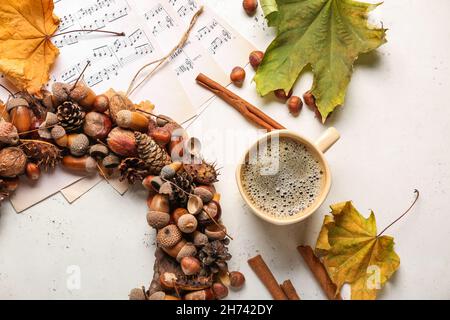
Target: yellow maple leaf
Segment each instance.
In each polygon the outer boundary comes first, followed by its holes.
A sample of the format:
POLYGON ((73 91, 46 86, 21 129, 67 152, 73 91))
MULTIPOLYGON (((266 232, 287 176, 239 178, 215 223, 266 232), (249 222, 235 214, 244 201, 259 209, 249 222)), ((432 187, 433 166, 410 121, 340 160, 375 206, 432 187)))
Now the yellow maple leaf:
POLYGON ((136 109, 149 113, 153 113, 155 108, 155 105, 148 100, 143 100, 145 101, 141 101, 136 107, 136 109))
POLYGON ((377 293, 400 266, 400 259, 393 249, 395 240, 389 236, 378 236, 374 212, 367 219, 362 216, 350 202, 344 202, 331 206, 333 216, 326 216, 316 244, 316 253, 322 257, 324 265, 332 281, 337 285, 337 294, 345 283, 351 284, 351 298, 358 300, 375 300, 377 293))
POLYGON ((53 13, 54 5, 52 0, 0 0, 0 70, 15 86, 21 90, 26 90, 31 93, 35 93, 39 91, 43 84, 49 81, 49 71, 59 53, 58 48, 53 45, 50 39, 58 28, 59 20, 53 13))

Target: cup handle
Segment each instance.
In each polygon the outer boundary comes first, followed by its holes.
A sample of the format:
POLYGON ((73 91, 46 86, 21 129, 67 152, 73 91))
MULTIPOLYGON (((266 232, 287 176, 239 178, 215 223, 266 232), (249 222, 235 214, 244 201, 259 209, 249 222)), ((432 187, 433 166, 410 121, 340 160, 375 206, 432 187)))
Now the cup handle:
POLYGON ((323 153, 324 153, 334 145, 340 138, 340 134, 334 127, 330 127, 324 132, 318 140, 316 140, 315 144, 319 150, 323 153))

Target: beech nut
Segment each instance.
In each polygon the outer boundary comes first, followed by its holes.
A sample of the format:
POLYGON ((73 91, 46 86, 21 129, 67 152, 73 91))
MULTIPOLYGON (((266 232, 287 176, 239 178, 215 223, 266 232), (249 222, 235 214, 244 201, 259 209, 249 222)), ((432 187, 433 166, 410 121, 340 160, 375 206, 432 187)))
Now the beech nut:
POLYGON ((199 273, 201 269, 201 264, 199 260, 197 258, 189 256, 190 257, 186 257, 182 258, 180 263, 183 273, 188 276, 194 275, 199 273))

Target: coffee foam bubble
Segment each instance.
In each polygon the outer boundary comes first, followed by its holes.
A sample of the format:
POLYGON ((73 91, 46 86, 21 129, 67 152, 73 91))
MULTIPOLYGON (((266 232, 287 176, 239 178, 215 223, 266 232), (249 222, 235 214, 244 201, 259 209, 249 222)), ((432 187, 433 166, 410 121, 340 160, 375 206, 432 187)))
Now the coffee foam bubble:
POLYGON ((323 170, 319 161, 308 151, 307 147, 292 139, 281 137, 278 145, 279 156, 275 156, 276 152, 272 152, 270 145, 267 148, 265 154, 259 157, 256 161, 244 165, 242 169, 242 181, 244 189, 251 201, 256 207, 270 215, 279 218, 295 216, 311 206, 320 194, 323 183, 323 170), (275 161, 277 161, 278 169, 276 173, 266 175, 267 169, 275 161))

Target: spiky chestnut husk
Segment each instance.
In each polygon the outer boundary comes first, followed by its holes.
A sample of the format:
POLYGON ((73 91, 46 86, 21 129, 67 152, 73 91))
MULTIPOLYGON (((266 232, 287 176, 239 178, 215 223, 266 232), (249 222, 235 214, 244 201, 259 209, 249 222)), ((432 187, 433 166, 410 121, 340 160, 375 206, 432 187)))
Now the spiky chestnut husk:
POLYGON ((216 169, 215 164, 211 164, 204 161, 200 164, 184 164, 185 171, 193 177, 195 182, 199 184, 209 185, 217 182, 218 173, 216 169))

